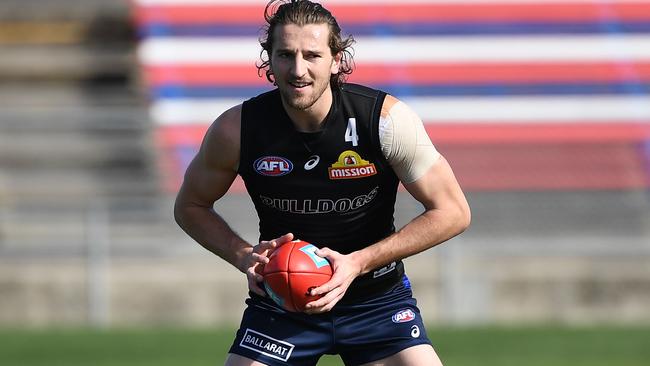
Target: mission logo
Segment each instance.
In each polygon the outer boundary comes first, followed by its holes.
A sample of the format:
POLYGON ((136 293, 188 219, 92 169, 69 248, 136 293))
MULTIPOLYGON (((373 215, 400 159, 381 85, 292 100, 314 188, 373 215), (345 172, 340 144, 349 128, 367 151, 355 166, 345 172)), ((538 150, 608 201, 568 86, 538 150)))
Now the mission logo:
POLYGON ((340 154, 338 160, 328 168, 329 174, 329 178, 333 180, 344 179, 351 179, 362 178, 378 174, 374 164, 362 159, 359 154, 351 150, 347 150, 340 154))
POLYGON ((265 156, 257 159, 254 163, 254 169, 258 174, 266 176, 282 176, 287 174, 291 172, 293 168, 292 162, 287 159, 281 157, 275 156, 265 156))

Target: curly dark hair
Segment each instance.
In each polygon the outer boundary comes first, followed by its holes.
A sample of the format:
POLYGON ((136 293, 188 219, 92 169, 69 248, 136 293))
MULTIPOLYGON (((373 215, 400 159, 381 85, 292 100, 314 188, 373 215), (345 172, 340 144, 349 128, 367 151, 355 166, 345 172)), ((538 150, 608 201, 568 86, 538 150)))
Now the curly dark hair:
POLYGON ((330 82, 333 87, 340 87, 345 82, 346 76, 352 73, 354 64, 351 46, 355 41, 350 35, 343 39, 341 35, 341 29, 331 12, 320 4, 305 0, 271 0, 265 7, 264 15, 267 25, 262 29, 263 33, 259 41, 262 48, 260 55, 262 63, 256 64, 260 77, 264 71, 268 81, 274 83, 270 60, 274 38, 274 31, 277 25, 294 24, 300 26, 308 24, 327 24, 330 30, 329 45, 332 55, 341 54, 339 73, 331 75, 330 82), (264 57, 265 52, 267 57, 264 57))

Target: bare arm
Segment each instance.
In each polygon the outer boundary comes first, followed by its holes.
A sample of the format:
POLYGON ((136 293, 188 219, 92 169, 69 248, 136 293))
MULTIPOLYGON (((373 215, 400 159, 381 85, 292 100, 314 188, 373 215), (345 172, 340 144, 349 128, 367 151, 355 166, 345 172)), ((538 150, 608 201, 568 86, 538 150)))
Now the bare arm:
POLYGON ((401 181, 412 196, 424 205, 425 211, 398 232, 384 240, 364 250, 353 254, 361 265, 361 274, 382 266, 425 250, 447 240, 465 230, 470 221, 470 209, 463 193, 447 161, 434 147, 419 116, 405 104, 392 96, 387 96, 382 109, 383 134, 379 135, 384 154, 401 181))
POLYGON ((424 205, 425 211, 410 222, 397 232, 370 246, 347 255, 343 255, 327 248, 320 249, 316 254, 329 259, 334 268, 334 275, 329 282, 313 290, 312 295, 325 294, 322 298, 307 304, 307 313, 320 313, 328 311, 341 299, 354 279, 359 276, 398 260, 406 258, 435 246, 463 232, 469 225, 471 219, 469 206, 446 159, 441 155, 431 168, 424 175, 414 182, 404 185, 410 194, 424 205))
POLYGON ((424 206, 425 211, 397 232, 370 246, 347 255, 325 248, 315 252, 320 256, 328 258, 333 265, 334 275, 329 282, 311 292, 315 295, 324 294, 322 298, 307 305, 307 312, 318 313, 330 310, 343 296, 354 279, 359 276, 398 260, 411 256, 441 243, 464 231, 470 223, 470 209, 463 193, 447 161, 433 146, 419 117, 407 105, 388 95, 383 105, 380 123, 380 138, 383 154, 410 194, 424 206))
POLYGON ((326 257, 332 264, 335 272, 330 281, 312 291, 312 295, 324 295, 322 298, 307 304, 306 313, 321 313, 331 310, 343 296, 354 279, 373 270, 431 248, 463 232, 470 224, 470 210, 466 199, 446 159, 440 156, 430 169, 416 181, 404 185, 411 195, 424 205, 425 211, 403 227, 401 230, 370 246, 347 255, 343 255, 328 248, 320 249, 315 253, 322 257, 326 257))
POLYGON ((184 180, 175 201, 174 214, 176 221, 185 232, 205 248, 223 259, 247 275, 250 289, 264 297, 264 291, 256 284, 262 279, 257 271, 258 265, 268 262, 266 255, 274 247, 284 241, 291 240, 292 236, 287 235, 278 239, 261 243, 254 247, 239 236, 213 208, 214 203, 226 193, 237 175, 237 167, 239 163, 241 105, 224 112, 211 126, 205 136, 199 151, 188 167, 184 180))
POLYGON ((463 232, 469 225, 471 218, 470 209, 464 195, 457 182, 449 165, 444 157, 440 156, 436 162, 423 177, 412 183, 404 185, 413 197, 423 204, 425 211, 418 216, 396 233, 373 245, 353 253, 354 261, 359 264, 360 274, 363 274, 397 260, 405 258, 423 251, 441 243, 463 232))

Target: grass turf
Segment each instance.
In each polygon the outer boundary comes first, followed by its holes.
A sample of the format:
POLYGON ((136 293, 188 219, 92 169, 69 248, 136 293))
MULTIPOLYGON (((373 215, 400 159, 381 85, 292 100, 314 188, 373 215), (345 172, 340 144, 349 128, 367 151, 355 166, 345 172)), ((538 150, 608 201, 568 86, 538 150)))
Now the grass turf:
MULTIPOLYGON (((155 366, 202 366, 221 364, 232 340, 233 330, 138 329, 100 331, 87 329, 41 330, 5 329, 0 331, 0 365, 7 366, 155 366)), ((429 335, 445 365, 450 366, 490 365, 565 366, 646 366, 650 359, 650 327, 595 327, 573 328, 557 327, 469 328, 451 328, 439 329, 430 325, 429 335)), ((334 356, 325 356, 318 366, 332 366, 343 364, 334 356)))

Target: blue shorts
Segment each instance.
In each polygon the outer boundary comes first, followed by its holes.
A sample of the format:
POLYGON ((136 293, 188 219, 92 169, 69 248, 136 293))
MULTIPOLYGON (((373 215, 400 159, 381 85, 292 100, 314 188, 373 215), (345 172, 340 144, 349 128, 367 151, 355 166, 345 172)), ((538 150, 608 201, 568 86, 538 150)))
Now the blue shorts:
POLYGON ((230 352, 270 365, 316 365, 322 354, 339 354, 345 365, 358 365, 385 358, 413 346, 423 344, 431 344, 426 334, 425 328, 407 279, 387 293, 357 303, 337 304, 332 311, 324 314, 312 315, 288 312, 278 307, 272 300, 252 294, 246 302, 248 306, 245 311, 230 352))

